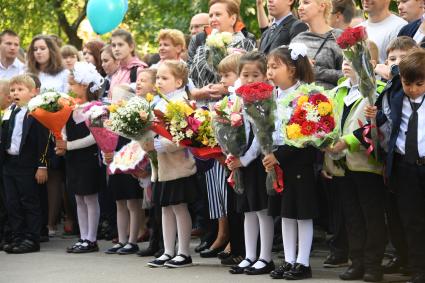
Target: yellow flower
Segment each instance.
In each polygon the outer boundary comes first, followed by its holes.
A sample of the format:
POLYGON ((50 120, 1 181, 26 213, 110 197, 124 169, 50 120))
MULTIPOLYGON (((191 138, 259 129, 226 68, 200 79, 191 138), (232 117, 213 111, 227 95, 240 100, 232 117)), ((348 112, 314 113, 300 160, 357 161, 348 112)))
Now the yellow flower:
POLYGON ((291 139, 295 139, 299 138, 303 136, 301 132, 301 126, 297 124, 292 124, 287 126, 286 125, 286 130, 288 138, 291 139))
POLYGON ((324 116, 328 114, 332 111, 332 105, 330 103, 326 102, 320 102, 317 107, 318 111, 321 116, 324 116))
POLYGON ((300 96, 298 99, 298 103, 297 101, 298 106, 302 106, 304 103, 308 102, 308 96, 302 95, 304 96, 300 96))
POLYGON ((155 96, 150 93, 147 93, 146 96, 146 101, 149 102, 149 103, 153 101, 154 97, 155 96))
POLYGON ((202 139, 202 144, 206 146, 209 144, 209 141, 207 137, 204 137, 203 141, 202 139))
POLYGON ((109 105, 108 108, 109 112, 113 113, 116 112, 117 108, 118 108, 117 105, 113 104, 109 105))

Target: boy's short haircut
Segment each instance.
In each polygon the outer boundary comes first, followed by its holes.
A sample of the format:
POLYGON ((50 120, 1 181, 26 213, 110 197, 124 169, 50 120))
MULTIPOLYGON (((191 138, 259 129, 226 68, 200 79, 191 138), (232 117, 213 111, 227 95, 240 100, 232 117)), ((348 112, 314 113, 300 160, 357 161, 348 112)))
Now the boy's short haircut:
POLYGON ((36 74, 32 73, 31 73, 27 72, 29 73, 25 73, 32 78, 35 84, 35 87, 38 89, 42 88, 41 87, 41 82, 39 78, 36 74))
POLYGON ((8 35, 12 37, 17 37, 19 38, 18 34, 12 30, 8 29, 4 30, 0 33, 0 44, 3 38, 3 36, 8 35))
POLYGON ((230 55, 226 56, 223 60, 222 59, 218 66, 218 72, 221 73, 227 73, 232 72, 237 74, 238 70, 238 67, 240 59, 242 56, 242 54, 235 53, 230 55))
POLYGON ((10 93, 10 84, 9 80, 4 79, 0 79, 0 93, 2 94, 9 95, 10 93))
POLYGON ((11 78, 9 84, 10 82, 10 86, 11 86, 15 84, 21 84, 25 86, 31 91, 35 89, 36 88, 36 84, 30 75, 24 74, 20 75, 18 75, 14 77, 11 78))
POLYGON ((391 51, 398 50, 407 51, 412 49, 418 47, 417 43, 410 37, 405 36, 401 36, 392 40, 387 47, 386 51, 387 55, 387 57, 391 51))
POLYGON ((373 61, 377 62, 379 61, 379 49, 375 42, 371 41, 372 40, 367 40, 367 48, 369 49, 370 57, 371 55, 371 60, 375 60, 373 61))
POLYGON ((405 82, 412 83, 419 81, 425 81, 425 50, 421 48, 416 48, 408 52, 404 58, 402 58, 399 64, 400 75, 405 82))

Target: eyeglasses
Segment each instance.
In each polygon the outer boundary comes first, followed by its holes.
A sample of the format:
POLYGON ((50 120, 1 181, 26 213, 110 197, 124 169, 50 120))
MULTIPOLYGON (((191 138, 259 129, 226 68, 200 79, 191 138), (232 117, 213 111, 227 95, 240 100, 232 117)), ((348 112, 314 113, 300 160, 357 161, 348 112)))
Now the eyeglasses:
POLYGON ((189 30, 203 28, 209 24, 192 24, 194 25, 190 25, 189 30))

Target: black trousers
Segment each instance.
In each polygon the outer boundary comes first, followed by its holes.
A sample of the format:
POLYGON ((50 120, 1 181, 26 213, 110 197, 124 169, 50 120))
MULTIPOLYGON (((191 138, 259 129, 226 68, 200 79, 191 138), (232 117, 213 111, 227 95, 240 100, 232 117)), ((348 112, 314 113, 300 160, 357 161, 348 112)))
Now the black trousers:
POLYGON ((376 174, 363 172, 355 172, 347 170, 346 175, 343 179, 343 188, 340 192, 346 224, 349 244, 349 255, 353 265, 364 267, 367 272, 373 272, 380 271, 386 242, 386 231, 384 213, 384 208, 385 192, 382 176, 376 174))
POLYGON ((18 160, 15 158, 10 156, 6 158, 3 169, 3 176, 5 191, 5 196, 10 225, 14 236, 23 239, 29 239, 36 242, 39 242, 41 226, 41 216, 40 195, 39 188, 35 179, 36 168, 24 168, 18 165, 18 160))
POLYGON ((394 163, 394 169, 390 179, 390 186, 395 190, 396 194, 397 202, 401 219, 406 236, 408 248, 408 262, 410 270, 413 274, 425 271, 425 166, 410 165, 401 161, 394 163))
POLYGON ((231 187, 227 185, 227 207, 229 228, 231 251, 233 256, 245 256, 244 228, 244 214, 236 212, 236 197, 235 193, 231 187))
MULTIPOLYGON (((7 212, 5 199, 5 195, 3 181, 3 174, 0 174, 0 242, 7 237, 6 236, 5 234, 7 229, 7 212)), ((2 172, 2 169, 0 169, 1 170, 0 172, 2 172)))
POLYGON ((326 182, 327 195, 328 199, 329 219, 329 230, 332 234, 327 243, 330 249, 331 254, 339 258, 349 259, 348 258, 349 249, 348 244, 348 238, 344 214, 341 194, 341 190, 345 189, 343 185, 344 183, 344 178, 335 176, 331 179, 326 182))

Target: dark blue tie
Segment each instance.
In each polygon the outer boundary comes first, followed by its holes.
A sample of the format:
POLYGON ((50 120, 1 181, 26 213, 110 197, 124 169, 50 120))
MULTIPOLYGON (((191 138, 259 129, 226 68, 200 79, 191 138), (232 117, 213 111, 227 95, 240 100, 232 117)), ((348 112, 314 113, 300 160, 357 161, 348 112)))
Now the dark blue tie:
POLYGON ((408 98, 412 109, 412 113, 409 119, 408 124, 408 128, 406 133, 405 150, 405 158, 408 163, 413 164, 419 159, 418 144, 418 110, 424 102, 425 97, 424 95, 421 102, 417 103, 411 102, 410 98, 408 98))

